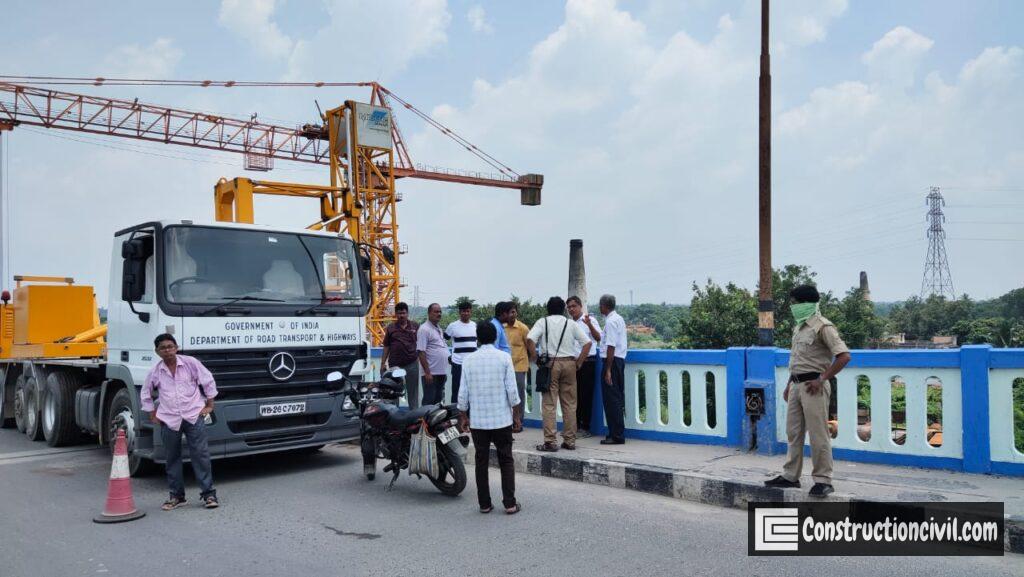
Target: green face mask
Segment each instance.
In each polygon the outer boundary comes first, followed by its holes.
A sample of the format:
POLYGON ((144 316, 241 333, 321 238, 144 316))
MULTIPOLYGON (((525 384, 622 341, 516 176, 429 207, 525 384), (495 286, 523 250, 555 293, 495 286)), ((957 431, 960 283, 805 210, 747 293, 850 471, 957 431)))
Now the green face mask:
POLYGON ((819 303, 795 303, 791 305, 791 310, 797 326, 798 326, 807 320, 816 313, 818 312, 819 303))

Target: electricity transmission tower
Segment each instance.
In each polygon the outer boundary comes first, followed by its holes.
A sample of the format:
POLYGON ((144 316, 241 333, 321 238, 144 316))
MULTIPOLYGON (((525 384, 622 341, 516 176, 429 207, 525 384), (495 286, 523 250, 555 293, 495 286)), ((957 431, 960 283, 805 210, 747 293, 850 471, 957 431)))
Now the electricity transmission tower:
POLYGON ((921 298, 924 299, 931 295, 943 296, 951 300, 956 300, 945 247, 945 232, 943 227, 945 220, 943 210, 944 200, 938 187, 932 187, 927 197, 928 211, 928 237, 929 243, 921 289, 921 298))

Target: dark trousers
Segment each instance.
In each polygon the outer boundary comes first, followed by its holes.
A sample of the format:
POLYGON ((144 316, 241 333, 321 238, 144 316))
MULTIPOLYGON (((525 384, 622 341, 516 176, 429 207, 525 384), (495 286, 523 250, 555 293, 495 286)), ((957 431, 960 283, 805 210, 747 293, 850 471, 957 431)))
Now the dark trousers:
POLYGON ((461 382, 462 364, 451 363, 452 386, 451 393, 451 403, 458 403, 458 398, 459 390, 461 382))
POLYGON ((432 378, 428 380, 424 375, 421 380, 423 387, 422 405, 437 404, 443 402, 444 387, 447 381, 447 375, 432 375, 432 378))
POLYGON ((165 451, 167 479, 171 496, 184 499, 185 495, 182 460, 182 435, 184 434, 188 445, 190 461, 196 478, 199 484, 202 498, 209 496, 216 496, 216 492, 213 487, 211 461, 208 446, 204 420, 201 415, 193 425, 183 420, 179 429, 176 431, 165 425, 160 425, 160 432, 165 451))
POLYGON ((510 508, 516 506, 515 491, 514 464, 512 449, 513 438, 510 426, 495 430, 471 429, 471 434, 475 450, 475 476, 477 488, 479 505, 482 510, 492 506, 489 483, 489 466, 490 446, 492 442, 495 447, 501 476, 502 500, 504 508, 510 508))
POLYGON ((608 437, 617 440, 624 440, 624 370, 625 364, 624 359, 615 357, 611 367, 611 386, 606 382, 602 374, 601 378, 604 410, 608 428, 608 437))
POLYGON ((583 430, 590 431, 592 422, 593 396, 595 380, 596 360, 596 356, 590 356, 583 364, 577 372, 577 428, 583 430))

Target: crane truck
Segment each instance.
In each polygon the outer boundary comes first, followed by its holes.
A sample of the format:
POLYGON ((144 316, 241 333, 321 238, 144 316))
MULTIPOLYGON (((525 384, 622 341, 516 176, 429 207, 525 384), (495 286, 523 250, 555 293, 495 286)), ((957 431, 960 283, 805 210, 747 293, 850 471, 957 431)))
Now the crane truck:
POLYGON ((142 223, 113 233, 106 323, 101 323, 93 287, 76 284, 72 278, 17 276, 13 296, 5 290, 0 298, 0 414, 6 427, 15 426, 32 438, 56 446, 77 443, 88 433, 106 445, 122 427, 127 433, 131 474, 138 474, 165 458, 160 438, 140 408, 140 389, 149 370, 159 361, 154 351, 154 336, 172 333, 183 353, 198 358, 213 373, 219 394, 207 429, 212 458, 322 446, 326 443, 358 437, 358 414, 327 381, 327 374, 338 370, 355 378, 368 372, 369 345, 365 338, 365 318, 372 298, 366 249, 336 233, 312 230, 297 231, 236 222, 203 223, 181 220, 142 223))

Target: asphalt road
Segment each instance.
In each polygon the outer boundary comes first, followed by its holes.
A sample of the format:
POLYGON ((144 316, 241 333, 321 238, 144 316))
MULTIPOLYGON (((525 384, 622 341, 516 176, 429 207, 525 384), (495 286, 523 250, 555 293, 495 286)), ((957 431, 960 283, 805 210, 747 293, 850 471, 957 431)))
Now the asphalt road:
MULTIPOLYGON (((746 513, 616 489, 524 475, 516 478, 524 510, 510 517, 498 510, 488 515, 477 513, 473 478, 460 498, 443 497, 429 482, 402 475, 394 491, 385 494, 383 475, 374 482, 364 481, 356 448, 335 445, 313 455, 282 454, 214 462, 214 476, 223 506, 214 512, 201 509, 190 477, 190 505, 167 513, 158 509, 166 494, 162 474, 133 481, 136 504, 149 513, 143 519, 119 525, 96 525, 91 520, 103 507, 110 464, 107 452, 83 446, 52 450, 10 430, 1 430, 0 445, 0 577, 37 577, 87 575, 179 576, 526 575, 532 576, 675 575, 856 576, 1024 575, 1024 555, 989 558, 776 558, 746 556, 746 513)), ((501 502, 496 470, 491 473, 492 495, 501 502)))

